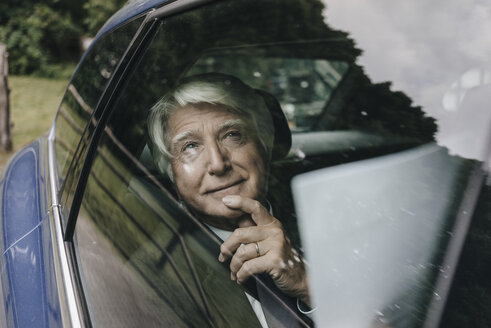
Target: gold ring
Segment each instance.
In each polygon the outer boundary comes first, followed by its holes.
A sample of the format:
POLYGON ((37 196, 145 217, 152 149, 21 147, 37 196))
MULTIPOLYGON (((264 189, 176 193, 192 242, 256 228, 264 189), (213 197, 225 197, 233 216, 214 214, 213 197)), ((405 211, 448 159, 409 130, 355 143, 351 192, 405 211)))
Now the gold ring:
POLYGON ((256 250, 257 257, 258 257, 262 256, 260 255, 260 251, 259 247, 258 242, 255 242, 256 250))

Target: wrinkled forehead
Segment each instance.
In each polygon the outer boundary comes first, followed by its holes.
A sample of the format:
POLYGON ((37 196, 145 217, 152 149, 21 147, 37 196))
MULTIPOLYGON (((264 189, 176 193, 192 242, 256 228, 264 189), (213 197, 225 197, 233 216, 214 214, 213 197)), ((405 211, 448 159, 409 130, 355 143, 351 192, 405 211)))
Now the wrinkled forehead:
POLYGON ((168 128, 171 134, 175 133, 192 126, 197 125, 208 125, 217 128, 239 125, 251 131, 254 130, 253 117, 252 113, 244 110, 233 108, 225 105, 217 104, 200 103, 196 104, 189 104, 185 106, 179 107, 170 115, 168 122, 168 128))

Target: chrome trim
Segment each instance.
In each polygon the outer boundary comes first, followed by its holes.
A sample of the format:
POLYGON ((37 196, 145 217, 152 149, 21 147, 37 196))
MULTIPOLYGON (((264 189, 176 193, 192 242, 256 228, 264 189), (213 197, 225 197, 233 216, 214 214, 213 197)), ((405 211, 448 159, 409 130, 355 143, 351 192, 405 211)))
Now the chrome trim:
POLYGON ((147 20, 157 19, 162 17, 169 16, 181 12, 185 10, 191 9, 200 5, 214 1, 215 0, 178 0, 168 3, 151 13, 147 16, 147 20))
POLYGON ((55 124, 53 124, 49 133, 47 142, 48 152, 47 164, 48 164, 48 200, 50 204, 49 213, 49 221, 51 237, 53 241, 53 252, 57 289, 60 302, 60 308, 62 323, 64 327, 71 327, 78 328, 82 326, 78 309, 74 287, 71 277, 66 250, 63 237, 63 233, 61 223, 60 206, 57 195, 58 185, 56 166, 56 158, 54 144, 55 124))

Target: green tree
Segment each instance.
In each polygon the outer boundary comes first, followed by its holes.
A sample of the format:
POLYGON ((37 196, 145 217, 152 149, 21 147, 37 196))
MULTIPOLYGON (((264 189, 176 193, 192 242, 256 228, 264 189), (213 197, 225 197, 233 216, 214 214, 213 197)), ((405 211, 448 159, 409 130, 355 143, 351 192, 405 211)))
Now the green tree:
POLYGON ((75 59, 79 52, 78 37, 81 33, 81 28, 73 24, 70 13, 61 11, 57 6, 57 0, 51 0, 35 3, 23 2, 1 5, 8 8, 0 8, 1 13, 0 20, 0 41, 6 44, 9 54, 10 72, 16 74, 27 74, 35 72, 45 75, 49 75, 50 66, 63 61, 75 59))
POLYGON ((60 67, 67 63, 75 63, 81 55, 81 49, 80 40, 83 35, 94 35, 106 20, 123 5, 124 0, 86 0, 82 1, 68 0, 45 0, 37 1, 29 0, 23 1, 3 0, 0 4, 0 42, 5 43, 9 52, 9 67, 12 74, 34 74, 46 76, 57 76, 60 67))
POLYGON ((84 16, 83 23, 89 35, 95 35, 100 28, 112 14, 114 14, 117 10, 123 6, 126 0, 87 0, 83 5, 84 10, 86 11, 86 15, 84 16))

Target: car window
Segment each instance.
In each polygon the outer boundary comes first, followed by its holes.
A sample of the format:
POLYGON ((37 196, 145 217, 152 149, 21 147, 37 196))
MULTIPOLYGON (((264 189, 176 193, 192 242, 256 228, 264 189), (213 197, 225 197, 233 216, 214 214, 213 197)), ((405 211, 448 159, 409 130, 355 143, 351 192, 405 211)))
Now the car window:
MULTIPOLYGON (((109 33, 96 42, 82 61, 69 84, 56 118, 55 141, 55 150, 56 154, 60 193, 63 193, 63 205, 69 199, 73 192, 74 187, 80 173, 81 164, 86 153, 87 147, 91 140, 92 134, 98 119, 94 114, 104 90, 113 74, 116 67, 143 19, 139 18, 109 33)), ((63 208, 70 208, 69 204, 63 208)))
MULTIPOLYGON (((114 108, 100 141, 80 207, 73 241, 78 259, 80 277, 86 299, 87 308, 94 323, 103 326, 168 325, 179 326, 259 327, 260 323, 248 297, 258 298, 255 285, 241 287, 231 280, 228 266, 217 261, 221 240, 211 230, 196 219, 178 200, 169 176, 158 169, 148 136, 147 117, 153 104, 183 76, 200 73, 199 63, 192 69, 197 72, 187 71, 197 59, 196 54, 207 55, 209 48, 229 39, 229 35, 214 35, 248 2, 237 2, 238 7, 221 4, 204 8, 162 21, 161 27, 133 76, 128 80, 114 108), (196 44, 192 45, 187 28, 199 31, 208 26, 205 34, 196 38, 196 44), (226 20, 212 25, 203 23, 204 17, 213 22, 215 16, 226 20)), ((280 58, 275 63, 277 69, 285 61, 300 74, 307 74, 318 69, 322 77, 312 81, 318 85, 310 91, 317 102, 329 100, 328 89, 335 88, 336 80, 322 81, 329 78, 325 71, 339 66, 339 75, 343 75, 348 65, 340 61, 289 59, 280 58)), ((301 325, 309 325, 309 318, 295 314, 301 325)), ((272 39, 281 33, 276 26, 268 29, 272 39)), ((252 15, 241 26, 258 21, 252 15)), ((244 42, 250 43, 256 27, 244 42)), ((297 81, 288 86, 289 90, 302 83, 297 81)), ((292 220, 292 238, 298 241, 298 233, 293 232, 292 220)), ((293 102, 287 94, 283 100, 293 102)), ((306 97, 298 100, 304 103, 306 97)), ((230 39, 233 45, 238 42, 230 39)), ((268 93, 275 90, 265 89, 268 93)), ((289 132, 286 139, 291 139, 289 132)))
MULTIPOLYGON (((77 219, 73 243, 77 256, 81 280, 91 320, 97 325, 118 327, 163 325, 188 326, 251 327, 260 325, 258 316, 245 296, 245 291, 258 300, 254 286, 241 287, 231 281, 229 268, 217 261, 221 239, 211 228, 203 223, 177 193, 173 173, 150 135, 149 110, 165 95, 183 82, 205 74, 224 74, 240 80, 259 93, 271 113, 275 131, 270 167, 267 174, 269 211, 281 221, 292 244, 304 255, 291 188, 292 179, 300 174, 339 165, 395 154, 427 144, 434 145, 437 128, 436 120, 429 116, 404 93, 392 90, 390 83, 373 83, 356 60, 361 51, 347 33, 332 28, 324 22, 321 4, 289 0, 267 0, 259 2, 241 0, 207 5, 172 17, 160 17, 158 31, 138 65, 120 90, 97 149, 77 219), (273 114, 278 107, 282 115, 273 114)), ((296 318, 301 325, 310 325, 310 318, 300 313, 296 318)), ((429 299, 425 293, 424 301, 411 309, 417 312, 428 305, 429 299)), ((430 274, 432 284, 440 267, 432 266, 430 274)), ((438 149, 443 159, 448 156, 446 149, 438 149)), ((194 149, 197 144, 186 144, 182 149, 194 149)), ((470 164, 462 160, 463 171, 470 164)), ((413 292, 411 300, 422 296, 413 292)), ((278 295, 277 291, 269 288, 269 293, 278 295)), ((431 254, 440 260, 442 254, 431 254)))
POLYGON ((128 156, 127 149, 119 143, 118 135, 108 129, 102 139, 99 152, 94 162, 77 222, 75 241, 77 247, 81 273, 86 288, 85 292, 92 321, 100 327, 168 326, 183 327, 230 326, 239 321, 242 327, 255 327, 258 323, 248 306, 245 293, 230 280, 226 269, 217 261, 218 245, 206 228, 188 218, 187 214, 160 184, 156 184, 142 176, 139 165, 134 157, 128 156))
POLYGON ((315 123, 321 116, 325 105, 329 100, 332 93, 347 73, 349 66, 347 62, 340 60, 332 60, 309 58, 283 58, 278 54, 274 54, 275 48, 271 46, 271 54, 267 56, 258 52, 264 51, 264 46, 259 49, 217 51, 215 54, 205 55, 199 58, 187 75, 205 73, 210 71, 228 73, 232 72, 243 81, 258 88, 274 95, 280 103, 287 117, 292 132, 299 132, 313 130, 315 123))
POLYGON ((490 113, 487 107, 490 91, 488 50, 481 49, 479 45, 488 43, 487 38, 466 27, 470 24, 486 25, 490 18, 488 4, 486 18, 481 21, 476 15, 471 15, 480 5, 470 2, 458 4, 445 14, 446 28, 459 30, 459 37, 437 31, 431 27, 440 15, 428 7, 373 3, 362 4, 326 0, 325 18, 328 25, 344 29, 364 52, 356 59, 368 79, 357 79, 352 100, 345 103, 343 110, 349 112, 346 123, 355 125, 378 122, 380 128, 418 138, 423 145, 389 155, 326 168, 294 177, 296 212, 301 219, 302 239, 312 264, 311 277, 316 288, 318 309, 315 314, 318 326, 388 327, 486 327, 490 325, 490 311, 486 308, 489 298, 489 280, 483 277, 489 273, 488 257, 489 220, 485 223, 484 216, 490 217, 489 205, 490 113), (421 109, 427 119, 413 121, 414 107, 421 109), (459 255, 469 224, 470 228, 461 256, 459 255), (363 122, 356 117, 356 111, 365 117, 363 122), (472 47, 468 42, 469 38, 475 38, 472 47))

